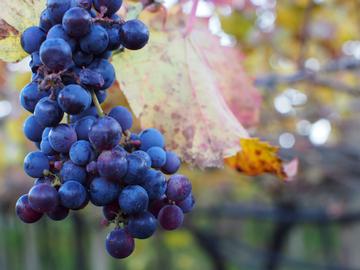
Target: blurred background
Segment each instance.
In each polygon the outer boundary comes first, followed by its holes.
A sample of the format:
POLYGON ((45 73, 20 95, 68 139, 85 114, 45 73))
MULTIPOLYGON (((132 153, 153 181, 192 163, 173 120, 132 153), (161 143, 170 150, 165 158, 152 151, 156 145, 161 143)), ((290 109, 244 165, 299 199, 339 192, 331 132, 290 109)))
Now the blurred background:
MULTIPOLYGON (((197 204, 195 210, 186 217, 186 222, 180 231, 163 233, 160 229, 150 240, 136 242, 136 253, 126 260, 118 261, 108 256, 104 248, 104 239, 110 228, 101 226, 101 210, 90 207, 80 213, 71 214, 67 220, 57 223, 44 218, 35 225, 25 225, 15 217, 14 206, 18 196, 27 192, 33 181, 23 174, 22 166, 23 156, 35 147, 24 139, 22 123, 26 116, 18 101, 19 90, 30 80, 28 59, 16 64, 0 64, 0 270, 18 270, 73 269, 80 270, 118 270, 167 269, 171 270, 204 269, 215 270, 284 269, 360 269, 360 138, 360 2, 356 0, 200 0, 197 14, 209 17, 209 29, 218 35, 223 45, 236 47, 244 56, 243 65, 262 95, 262 104, 257 125, 249 128, 251 134, 281 147, 281 157, 287 160, 299 159, 299 171, 297 176, 285 182, 272 176, 247 177, 230 168, 202 171, 185 167, 182 172, 192 178, 197 204)), ((117 85, 110 91, 114 97, 110 99, 117 104, 127 104, 117 85)))

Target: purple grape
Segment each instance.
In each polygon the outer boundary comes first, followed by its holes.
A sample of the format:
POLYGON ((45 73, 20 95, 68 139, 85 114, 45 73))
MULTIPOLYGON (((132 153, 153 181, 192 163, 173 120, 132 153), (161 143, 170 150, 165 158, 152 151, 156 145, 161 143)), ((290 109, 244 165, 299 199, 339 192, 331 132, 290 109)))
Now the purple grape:
POLYGON ((24 162, 24 170, 29 176, 34 178, 38 178, 43 176, 45 170, 49 170, 50 166, 48 158, 44 153, 37 151, 35 152, 31 152, 25 157, 24 162))
POLYGON ((103 206, 108 204, 116 200, 119 195, 121 189, 119 184, 112 182, 109 181, 104 178, 100 177, 95 177, 92 181, 90 185, 89 193, 90 195, 90 199, 93 204, 97 206, 103 206))
POLYGON ((66 161, 63 165, 60 171, 60 173, 61 181, 64 183, 68 181, 76 181, 84 185, 86 183, 87 175, 85 168, 82 167, 75 164, 71 161, 66 161))
POLYGON ((94 57, 92 54, 88 54, 83 52, 80 50, 79 50, 73 54, 73 60, 77 66, 81 67, 89 65, 92 61, 93 61, 94 57))
POLYGON ((163 229, 168 230, 174 230, 178 228, 182 225, 184 217, 183 211, 178 206, 174 205, 167 205, 161 209, 158 215, 158 220, 163 229))
POLYGON ((123 181, 127 184, 139 184, 142 182, 144 174, 145 174, 148 168, 145 159, 136 155, 131 154, 127 156, 128 167, 127 165, 127 173, 123 181))
POLYGON ((44 41, 46 38, 46 34, 42 28, 35 26, 33 26, 26 29, 21 36, 21 45, 24 50, 25 51, 30 54, 35 53, 33 52, 39 51, 41 45, 44 41))
POLYGON ((150 212, 157 218, 160 211, 164 206, 168 205, 168 201, 166 197, 162 197, 162 198, 154 200, 151 201, 149 208, 149 212, 150 212))
MULTIPOLYGON (((110 27, 107 27, 105 28, 109 37, 109 43, 107 49, 107 50, 111 51, 116 50, 121 46, 121 40, 119 30, 120 32, 120 24, 115 24, 110 27)), ((118 20, 120 21, 120 16, 118 20)), ((115 20, 113 18, 111 19, 115 20)), ((115 16, 111 16, 113 17, 115 16)))
POLYGON ((122 211, 127 214, 136 214, 145 211, 148 207, 149 202, 149 198, 147 193, 145 189, 140 186, 136 185, 132 185, 134 186, 128 186, 123 189, 120 194, 119 199, 119 204, 122 211))
POLYGON ((91 128, 89 132, 89 140, 98 151, 109 150, 113 148, 119 144, 122 135, 122 131, 120 126, 116 120, 108 116, 104 116, 96 121, 91 128))
POLYGON ((128 49, 133 50, 138 50, 144 47, 147 43, 149 39, 149 31, 147 27, 144 23, 137 19, 133 19, 133 20, 126 21, 125 23, 121 25, 120 34, 121 41, 123 46, 128 49))
POLYGON ((91 28, 90 32, 80 40, 80 47, 83 52, 90 54, 100 54, 104 52, 107 48, 109 43, 109 38, 107 32, 102 26, 98 25, 93 25, 91 28))
POLYGON ((109 180, 120 182, 127 172, 128 163, 126 158, 125 158, 124 154, 118 151, 110 150, 111 151, 106 151, 102 152, 98 158, 97 162, 97 166, 99 174, 103 177, 108 179, 109 180))
POLYGON ((71 48, 72 52, 74 52, 77 46, 77 41, 73 38, 68 35, 61 24, 57 24, 50 29, 47 35, 47 39, 53 39, 57 38, 62 39, 68 43, 68 44, 71 48))
POLYGON ((102 10, 102 8, 106 8, 106 12, 105 15, 109 17, 110 17, 117 12, 120 8, 122 4, 122 0, 93 0, 93 2, 95 9, 99 12, 103 11, 102 10))
POLYGON ((41 63, 39 52, 35 52, 31 54, 31 60, 29 64, 30 67, 33 73, 35 73, 39 70, 37 69, 42 65, 42 61, 41 63))
POLYGON ((115 71, 113 66, 108 60, 102 59, 95 59, 89 66, 90 69, 101 74, 105 82, 101 89, 103 90, 107 89, 111 87, 115 81, 115 71))
POLYGON ((48 97, 43 97, 37 104, 34 111, 34 115, 38 123, 46 127, 50 127, 58 125, 62 119, 64 114, 60 107, 58 105, 56 101, 51 99, 48 97))
POLYGON ((49 141, 52 148, 56 151, 60 153, 68 153, 73 143, 77 142, 77 136, 74 128, 67 124, 59 124, 58 126, 51 129, 48 138, 49 136, 49 141))
POLYGON ((161 168, 162 172, 166 174, 171 174, 169 175, 176 173, 179 169, 181 165, 181 162, 179 158, 176 153, 168 151, 166 153, 166 162, 161 168))
POLYGON ((87 199, 87 193, 83 185, 76 181, 71 181, 71 180, 66 182, 60 187, 59 191, 59 195, 61 203, 64 207, 71 209, 79 209, 84 203, 87 199))
POLYGON ((77 134, 78 141, 79 140, 89 140, 89 139, 88 135, 91 127, 96 121, 96 117, 92 116, 86 116, 76 121, 74 127, 77 134))
POLYGON ((71 0, 47 0, 47 8, 49 16, 50 17, 52 22, 55 24, 61 23, 63 16, 68 9, 70 9, 71 5, 71 0))
POLYGON ((95 175, 98 175, 97 162, 95 161, 90 162, 88 165, 87 163, 86 170, 89 174, 95 175))
POLYGON ((147 154, 149 155, 151 159, 151 163, 153 168, 160 168, 165 165, 166 161, 166 153, 162 148, 158 147, 154 146, 156 147, 152 147, 147 150, 147 154))
POLYGON ((48 212, 54 210, 59 203, 59 195, 56 189, 50 185, 49 185, 45 183, 41 184, 33 186, 30 190, 28 196, 29 203, 32 209, 33 209, 37 212, 43 213, 48 212))
POLYGON ((131 128, 133 123, 133 118, 131 112, 126 108, 122 106, 113 107, 109 114, 109 116, 114 118, 120 125, 123 131, 125 131, 131 128))
POLYGON ((146 151, 150 148, 156 146, 161 147, 159 148, 164 148, 165 142, 163 135, 156 129, 155 128, 152 128, 144 130, 139 134, 141 143, 140 149, 144 151, 146 151))
POLYGON ((88 141, 82 140, 78 140, 80 141, 75 142, 71 147, 69 155, 70 155, 70 159, 77 165, 82 166, 88 165, 87 164, 95 159, 95 153, 91 145, 88 141))
POLYGON ((128 257, 133 252, 135 247, 135 243, 133 237, 125 230, 120 228, 116 228, 116 229, 109 233, 106 238, 106 249, 107 251, 112 257, 120 259, 128 257))
POLYGON ((104 208, 102 209, 104 217, 109 221, 111 221, 115 219, 118 214, 120 210, 120 208, 117 200, 113 202, 102 207, 104 208))
POLYGON ((32 113, 33 113, 36 105, 41 99, 49 95, 48 92, 44 91, 40 91, 38 88, 38 84, 36 82, 32 82, 28 84, 27 84, 22 90, 20 94, 20 102, 23 108, 28 111, 32 113))
POLYGON ((140 150, 136 150, 138 151, 134 151, 131 155, 139 157, 145 160, 146 164, 147 167, 150 168, 152 163, 151 164, 151 159, 149 155, 144 151, 140 150))
POLYGON ((97 92, 96 90, 96 95, 99 102, 101 105, 104 101, 105 103, 105 101, 107 97, 107 91, 105 90, 98 90, 97 92))
POLYGON ((47 216, 51 219, 55 221, 59 221, 63 220, 67 217, 69 213, 69 209, 61 205, 58 205, 55 209, 49 212, 47 212, 47 216))
POLYGON ((27 223, 32 223, 36 222, 41 219, 41 218, 43 214, 35 211, 31 207, 28 200, 28 195, 23 195, 17 200, 15 208, 17 216, 24 222, 27 223))
POLYGON ((142 185, 147 192, 151 200, 158 199, 162 197, 165 193, 166 189, 166 179, 164 175, 159 171, 153 169, 149 169, 146 173, 143 178, 143 183, 142 185))
POLYGON ((44 10, 43 10, 40 16, 40 20, 39 24, 40 28, 42 28, 45 32, 49 31, 49 30, 53 25, 52 21, 51 20, 50 16, 47 9, 46 9, 44 10))
POLYGON ((57 72, 68 69, 72 64, 72 51, 70 46, 67 42, 62 39, 55 38, 53 39, 48 39, 43 42, 40 48, 40 56, 42 63, 46 66, 51 70, 57 72))
POLYGON ((45 127, 38 123, 34 116, 29 116, 25 121, 23 127, 23 131, 26 137, 31 141, 36 142, 40 142, 42 138, 42 133, 45 128, 45 127))
POLYGON ((177 174, 170 177, 168 183, 166 193, 168 199, 174 201, 182 201, 186 199, 190 194, 192 189, 192 187, 191 183, 187 177, 179 174, 177 174))
POLYGON ((95 90, 101 90, 105 82, 103 76, 98 72, 94 71, 90 69, 82 69, 79 74, 80 84, 87 88, 88 89, 95 90))
POLYGON ((176 206, 177 205, 182 209, 183 213, 187 213, 191 212, 194 207, 195 203, 195 199, 193 195, 191 193, 190 195, 186 197, 183 201, 180 201, 176 202, 176 206))
POLYGON ((128 221, 127 230, 133 238, 144 239, 148 238, 153 235, 156 230, 157 226, 157 221, 155 217, 150 213, 146 211, 130 217, 128 221))
POLYGON ((75 84, 70 84, 63 88, 60 92, 57 99, 59 105, 62 110, 67 113, 73 115, 79 114, 83 112, 91 106, 92 100, 90 93, 86 90, 80 86, 75 84))
POLYGON ((88 11, 80 7, 74 7, 65 12, 62 21, 62 26, 69 36, 76 38, 80 38, 86 35, 90 32, 91 24, 91 17, 88 11))

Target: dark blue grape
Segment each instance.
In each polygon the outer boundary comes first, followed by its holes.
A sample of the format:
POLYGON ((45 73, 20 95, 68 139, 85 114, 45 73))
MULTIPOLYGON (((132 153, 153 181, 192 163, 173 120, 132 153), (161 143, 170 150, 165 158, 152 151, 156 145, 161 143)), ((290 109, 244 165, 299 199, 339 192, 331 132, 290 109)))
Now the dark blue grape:
POLYGON ((96 90, 101 90, 105 82, 103 76, 98 72, 94 71, 90 69, 83 69, 79 74, 80 84, 89 89, 96 90))
POLYGON ((133 238, 144 239, 148 238, 153 235, 156 230, 157 226, 157 221, 155 217, 150 213, 146 211, 133 216, 131 216, 128 220, 127 230, 133 238))
POLYGON ((163 148, 164 148, 165 142, 163 135, 157 129, 153 128, 149 128, 149 129, 144 130, 139 134, 141 143, 140 149, 144 151, 146 151, 150 148, 156 146, 163 148))
POLYGON ((70 37, 65 31, 62 25, 61 24, 57 24, 50 29, 47 35, 47 39, 53 39, 58 38, 62 39, 67 42, 73 52, 75 51, 77 44, 76 40, 75 39, 70 37))
POLYGON ((149 155, 151 159, 151 163, 153 168, 161 168, 166 162, 166 153, 162 148, 155 146, 156 147, 152 147, 147 150, 147 154, 149 155))
POLYGON ((66 161, 63 165, 60 171, 60 177, 62 182, 64 183, 68 181, 76 181, 84 185, 85 185, 87 177, 86 169, 82 167, 75 164, 71 161, 66 161))
POLYGON ((38 69, 42 64, 41 60, 40 59, 39 52, 35 52, 31 54, 31 60, 29 64, 30 67, 33 73, 36 73, 38 69))
POLYGON ((70 118, 71 118, 71 122, 75 122, 85 117, 90 116, 97 117, 98 115, 98 114, 97 110, 95 106, 92 106, 90 107, 82 113, 81 113, 77 115, 71 115, 70 118))
POLYGON ((118 49, 121 45, 121 40, 119 30, 120 32, 120 26, 119 24, 115 24, 110 27, 107 27, 105 28, 107 32, 109 39, 109 43, 107 49, 108 50, 112 51, 118 49))
POLYGON ((145 160, 146 164, 147 167, 150 168, 152 163, 151 164, 151 159, 149 155, 144 151, 140 150, 136 150, 138 151, 134 151, 131 155, 137 156, 145 160))
POLYGON ((133 123, 133 118, 131 113, 126 107, 120 106, 115 106, 117 107, 112 108, 109 114, 109 116, 113 117, 120 125, 123 131, 125 131, 131 128, 133 123))
POLYGON ((87 164, 95 159, 95 153, 91 145, 88 141, 82 140, 78 140, 80 141, 75 142, 71 147, 69 155, 70 155, 70 159, 77 165, 82 166, 88 165, 87 164))
POLYGON ((63 111, 69 114, 74 115, 79 114, 83 112, 91 106, 92 100, 90 93, 86 90, 80 86, 75 84, 72 84, 65 86, 59 93, 57 100, 60 107, 63 111))
POLYGON ((136 185, 132 185, 124 188, 121 192, 119 198, 119 204, 122 211, 127 214, 136 214, 145 211, 148 207, 149 202, 149 198, 147 193, 145 189, 143 187, 136 185))
POLYGON ((128 168, 126 176, 125 175, 124 182, 127 184, 139 184, 142 182, 144 174, 145 174, 148 168, 145 159, 136 155, 131 154, 127 156, 128 166, 128 168))
POLYGON ((111 221, 115 219, 118 214, 120 210, 120 208, 117 200, 113 202, 104 206, 103 207, 102 209, 104 217, 108 220, 111 221))
POLYGON ((86 35, 90 32, 91 24, 91 17, 88 11, 80 7, 74 7, 66 11, 66 12, 63 17, 62 22, 63 27, 69 36, 77 38, 80 38, 86 35))
POLYGON ((192 186, 191 183, 187 177, 183 175, 177 174, 175 175, 174 175, 169 178, 166 193, 168 199, 174 201, 180 201, 184 200, 188 196, 189 196, 192 190, 192 186))
POLYGON ((71 5, 71 0, 47 0, 47 8, 49 16, 50 17, 52 22, 55 24, 61 23, 62 21, 63 16, 68 9, 70 9, 71 5))
POLYGON ((183 213, 187 213, 191 212, 194 207, 195 203, 195 199, 193 195, 191 193, 190 195, 186 197, 183 201, 180 201, 176 202, 176 206, 177 205, 182 209, 183 213))
POLYGON ((50 166, 49 161, 47 157, 44 153, 37 151, 33 152, 31 152, 25 157, 24 162, 24 170, 30 177, 37 178, 42 177, 44 173, 44 170, 49 170, 50 166))
POLYGON ((104 101, 105 103, 105 101, 107 97, 107 91, 105 90, 98 90, 97 92, 96 90, 96 95, 99 103, 102 104, 104 101))
POLYGON ((106 8, 106 12, 105 15, 109 17, 110 17, 117 12, 120 8, 122 4, 122 0, 93 0, 93 3, 95 8, 98 12, 102 12, 102 8, 106 8))
POLYGON ((106 151, 102 152, 98 158, 97 162, 97 166, 99 174, 103 177, 109 180, 120 182, 121 182, 122 178, 126 175, 127 171, 128 164, 127 160, 122 153, 118 151, 110 150, 111 151, 106 151))
POLYGON ((40 125, 37 121, 34 116, 29 116, 24 123, 23 128, 24 133, 27 138, 31 141, 36 142, 40 142, 42 137, 42 133, 45 128, 44 126, 40 125))
POLYGON ((122 136, 122 131, 120 126, 116 120, 108 116, 104 116, 96 121, 90 130, 89 135, 89 140, 98 151, 107 150, 114 148, 117 144, 118 145, 122 136))
POLYGON ((135 247, 135 243, 133 237, 125 230, 120 228, 116 228, 116 229, 109 233, 106 238, 106 249, 109 254, 113 257, 118 259, 122 259, 128 257, 133 252, 135 247))
POLYGON ((78 209, 83 205, 87 198, 87 193, 83 185, 78 182, 79 181, 73 181, 71 180, 66 182, 60 187, 59 191, 59 195, 61 203, 64 207, 71 209, 78 209))
POLYGON ((95 123, 96 119, 96 117, 92 116, 87 116, 85 117, 84 117, 75 122, 75 123, 74 127, 77 134, 78 141, 79 140, 89 140, 88 136, 91 126, 95 123))
POLYGON ((159 171, 153 169, 149 169, 146 173, 143 178, 143 183, 142 185, 147 192, 150 199, 152 200, 161 198, 165 193, 166 189, 166 179, 164 175, 159 171))
POLYGON ((168 174, 173 174, 177 172, 181 165, 181 162, 179 158, 176 153, 169 151, 167 151, 166 154, 166 162, 162 167, 161 169, 163 173, 168 174))
POLYGON ((40 18, 39 27, 43 29, 46 33, 53 25, 53 24, 51 20, 50 16, 47 9, 43 10, 40 16, 40 18))
POLYGON ((97 166, 97 162, 95 161, 90 162, 88 165, 87 163, 86 170, 89 174, 96 175, 98 174, 97 166))
POLYGON ((54 38, 52 39, 48 39, 43 42, 40 48, 40 56, 42 63, 46 66, 51 70, 57 72, 67 69, 72 65, 72 50, 69 44, 65 40, 58 38, 54 38))
POLYGON ((40 91, 38 88, 38 84, 36 82, 32 82, 28 84, 22 89, 22 90, 20 94, 20 102, 23 108, 28 111, 32 113, 33 113, 36 105, 39 101, 41 99, 49 95, 48 93, 44 91, 40 91))
POLYGON ((74 128, 69 125, 65 124, 61 124, 51 129, 48 138, 49 136, 49 141, 52 148, 56 151, 60 153, 68 153, 73 143, 77 142, 77 136, 74 128))
POLYGON ((110 62, 104 59, 95 59, 89 66, 90 69, 99 73, 103 76, 105 82, 101 89, 103 90, 107 89, 111 87, 115 80, 115 72, 114 68, 110 62))
POLYGON ((36 26, 33 26, 26 29, 21 36, 21 45, 24 50, 25 51, 30 54, 35 53, 33 52, 39 51, 41 45, 44 41, 46 38, 46 33, 41 28, 36 26))
POLYGON ((168 230, 174 230, 178 228, 182 225, 184 217, 183 211, 177 206, 175 205, 167 205, 161 209, 158 215, 158 220, 163 229, 168 230))
POLYGON ((50 127, 55 126, 60 123, 63 117, 63 112, 56 101, 48 97, 44 97, 39 101, 35 107, 34 114, 35 117, 39 124, 40 124, 46 127, 50 127))
POLYGON ((41 219, 41 218, 43 214, 35 211, 31 207, 28 200, 28 195, 23 195, 17 200, 15 208, 16 214, 23 222, 28 223, 32 223, 36 222, 41 219))
POLYGON ((47 212, 47 216, 51 219, 55 221, 59 221, 63 220, 67 217, 69 213, 69 209, 61 205, 58 205, 55 209, 49 212, 47 212))
POLYGON ((87 10, 91 10, 91 9, 93 2, 92 0, 72 0, 71 2, 71 6, 74 7, 79 7, 83 8, 87 10))
POLYGON ((73 54, 73 60, 77 66, 81 67, 89 65, 93 60, 94 58, 92 54, 89 54, 85 53, 80 50, 79 50, 73 54))
POLYGON ((90 54, 100 54, 106 50, 108 46, 109 42, 109 38, 107 32, 102 26, 98 25, 93 25, 91 28, 90 32, 80 40, 80 47, 83 52, 90 54))
POLYGON ((97 206, 103 206, 108 204, 116 200, 119 195, 121 189, 119 184, 112 182, 101 177, 97 177, 92 180, 92 181, 90 185, 89 193, 90 195, 90 199, 93 204, 97 206))
POLYGON ((41 151, 45 154, 48 155, 55 155, 57 153, 51 146, 48 137, 49 133, 51 130, 52 129, 48 127, 46 128, 45 128, 42 134, 42 138, 40 146, 41 151))
POLYGON ((120 34, 121 41, 123 46, 128 49, 135 50, 137 50, 143 48, 147 43, 149 39, 149 31, 147 27, 144 23, 137 19, 133 19, 135 20, 130 20, 121 25, 120 34))
POLYGON ((57 190, 52 186, 45 183, 33 186, 30 190, 28 196, 29 203, 32 209, 33 209, 37 212, 43 213, 48 212, 54 210, 59 203, 59 196, 57 190))

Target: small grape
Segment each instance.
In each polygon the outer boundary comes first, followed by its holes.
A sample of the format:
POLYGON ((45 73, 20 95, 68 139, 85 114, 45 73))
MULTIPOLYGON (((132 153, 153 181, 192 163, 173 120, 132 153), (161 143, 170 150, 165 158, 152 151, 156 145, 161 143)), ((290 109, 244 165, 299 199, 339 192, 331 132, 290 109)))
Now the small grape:
POLYGON ((62 22, 62 26, 69 36, 76 38, 80 38, 86 35, 90 32, 91 24, 91 17, 88 11, 80 7, 74 7, 68 10, 67 10, 63 17, 62 22))
POLYGON ((51 211, 47 212, 47 216, 51 219, 55 221, 59 221, 63 220, 67 217, 69 213, 69 209, 61 205, 58 205, 56 208, 51 211))
POLYGON ((61 23, 62 21, 63 16, 67 10, 71 7, 71 0, 47 0, 47 8, 49 16, 50 17, 52 22, 55 24, 61 23))
POLYGON ((45 170, 49 170, 50 166, 48 158, 44 153, 37 151, 35 152, 31 152, 25 157, 24 162, 24 170, 29 176, 34 178, 38 178, 43 176, 45 170))
POLYGON ((181 162, 179 158, 176 153, 169 151, 167 151, 166 154, 166 160, 165 164, 161 167, 162 172, 166 174, 172 174, 176 173, 179 169, 181 165, 181 162))
POLYGON ((89 140, 89 139, 88 135, 91 127, 95 122, 96 121, 96 117, 92 116, 86 116, 76 121, 74 127, 77 134, 78 141, 79 140, 89 140))
POLYGON ((71 126, 67 124, 59 124, 59 125, 51 129, 48 136, 51 147, 56 151, 60 153, 68 153, 73 143, 77 142, 77 137, 75 129, 71 126))
POLYGON ((50 31, 49 30, 53 25, 53 24, 50 17, 49 13, 47 9, 44 9, 41 14, 40 17, 39 27, 43 29, 46 32, 50 31))
POLYGON ((109 37, 107 32, 102 26, 98 25, 93 25, 91 28, 90 32, 80 40, 80 47, 83 52, 90 54, 100 54, 104 52, 107 48, 109 43, 109 37))
POLYGON ((97 206, 103 206, 108 204, 116 200, 119 195, 121 189, 119 184, 112 182, 109 181, 104 178, 100 177, 95 177, 92 181, 90 185, 89 193, 90 195, 90 199, 93 204, 97 206))
POLYGON ((143 177, 146 172, 148 168, 145 159, 136 155, 131 154, 127 156, 128 167, 127 165, 127 173, 123 181, 127 184, 138 184, 142 182, 143 177))
POLYGON ((166 153, 162 148, 155 146, 156 147, 152 147, 147 150, 147 154, 149 155, 151 159, 151 163, 153 168, 160 168, 165 165, 166 161, 166 153))
POLYGON ((61 24, 56 24, 58 25, 54 25, 48 32, 47 35, 47 39, 53 39, 57 38, 62 39, 68 43, 68 44, 71 48, 71 49, 73 53, 76 49, 77 45, 77 41, 73 38, 68 35, 61 24))
POLYGON ((32 72, 36 73, 38 70, 38 69, 42 64, 38 50, 37 52, 33 52, 31 55, 31 60, 29 64, 30 68, 31 68, 32 72))
POLYGON ((187 177, 179 174, 177 174, 170 177, 168 183, 166 193, 168 199, 174 201, 181 201, 186 199, 186 197, 190 195, 192 188, 192 187, 191 183, 187 177))
POLYGON ((64 163, 60 171, 60 173, 61 181, 64 183, 68 181, 76 181, 84 185, 85 185, 87 177, 86 169, 82 167, 75 164, 71 161, 69 160, 64 163))
POLYGON ((143 182, 142 186, 144 187, 148 194, 150 199, 152 200, 161 198, 165 193, 166 189, 166 179, 164 175, 159 171, 153 169, 149 169, 146 173, 143 178, 143 182))
POLYGON ((147 193, 145 189, 140 186, 136 185, 131 185, 133 186, 128 186, 123 189, 120 194, 119 199, 119 204, 122 211, 127 214, 136 214, 145 211, 148 207, 149 202, 149 198, 147 193))
POLYGON ((135 238, 141 239, 145 239, 148 238, 153 235, 156 230, 157 224, 156 218, 150 213, 146 211, 130 217, 128 222, 127 229, 131 236, 135 238))
POLYGON ((138 151, 134 151, 131 155, 139 157, 145 160, 146 164, 147 167, 150 168, 152 164, 151 161, 151 159, 147 152, 140 150, 136 150, 138 151))
POLYGON ((164 148, 165 142, 163 135, 156 129, 155 128, 152 128, 144 130, 139 134, 141 143, 140 149, 144 151, 146 151, 150 148, 156 146, 161 147, 159 148, 164 148))
POLYGON ((35 107, 34 114, 35 117, 38 123, 46 127, 52 127, 58 125, 62 119, 64 114, 60 107, 59 107, 57 102, 48 97, 44 97, 39 101, 35 107))
POLYGON ((125 48, 132 50, 137 50, 143 48, 147 43, 149 39, 149 31, 147 27, 144 23, 137 19, 133 19, 126 22, 121 26, 120 32, 120 36, 122 44, 125 48))
POLYGON ((87 193, 84 187, 77 181, 73 181, 71 180, 66 182, 60 187, 59 191, 59 195, 61 203, 64 207, 71 209, 78 209, 83 205, 87 198, 87 193))
POLYGON ((178 206, 174 205, 168 205, 163 207, 160 211, 158 215, 158 220, 163 229, 168 230, 174 230, 178 228, 182 225, 184 217, 184 215, 182 211, 178 206))
POLYGON ((101 176, 110 180, 120 182, 125 175, 126 175, 128 167, 128 163, 126 158, 125 157, 122 153, 118 151, 110 150, 111 151, 106 151, 102 152, 98 158, 97 163, 97 165, 98 171, 101 176))
POLYGON ((83 112, 91 106, 92 100, 90 93, 86 90, 80 86, 75 84, 70 84, 63 88, 60 92, 57 99, 59 105, 62 110, 67 113, 73 115, 79 114, 83 112))
POLYGON ((20 94, 20 102, 23 108, 28 111, 32 113, 33 113, 36 105, 41 99, 49 95, 46 91, 41 91, 38 89, 38 85, 36 82, 32 82, 28 84, 22 89, 22 90, 20 94))
POLYGON ((40 142, 42 137, 42 133, 45 128, 44 126, 40 125, 37 121, 34 116, 29 116, 25 121, 23 126, 23 130, 26 137, 31 141, 36 142, 40 142))
POLYGON ((42 28, 35 26, 33 26, 26 29, 21 36, 21 45, 24 50, 25 51, 30 54, 35 53, 33 52, 39 51, 41 45, 46 38, 46 34, 42 28))
POLYGON ((108 116, 106 116, 99 119, 94 123, 89 132, 89 140, 98 151, 107 150, 114 148, 120 141, 122 135, 122 131, 120 126, 115 119, 108 116))
POLYGON ((183 201, 180 201, 176 202, 176 206, 177 205, 182 209, 183 213, 187 213, 191 212, 194 207, 195 203, 195 199, 193 195, 191 193, 190 195, 186 197, 183 201))
POLYGON ((120 228, 116 228, 116 229, 109 233, 106 238, 106 249, 109 254, 113 257, 115 258, 122 259, 128 257, 133 252, 135 247, 135 243, 133 237, 125 230, 120 228))
POLYGON ((83 140, 79 140, 72 145, 69 152, 70 158, 73 162, 75 164, 80 166, 84 166, 95 159, 95 153, 91 145, 88 141, 83 140))
POLYGON ((131 128, 133 123, 133 118, 131 112, 126 108, 122 106, 117 106, 113 108, 112 108, 109 114, 109 116, 114 118, 120 125, 123 131, 125 131, 131 128))
POLYGON ((89 65, 93 60, 94 58, 95 57, 91 54, 89 54, 82 52, 80 49, 73 54, 73 60, 77 66, 81 67, 89 65))
POLYGON ((41 218, 43 214, 35 211, 31 207, 28 200, 28 195, 23 195, 17 200, 15 208, 17 216, 24 222, 27 223, 32 223, 36 222, 41 219, 41 218))
POLYGON ((84 69, 80 71, 79 76, 80 84, 89 89, 96 90, 101 90, 105 82, 103 76, 98 72, 94 71, 90 69, 84 69))
POLYGON ((72 64, 72 51, 70 46, 65 40, 58 38, 54 38, 52 39, 48 39, 43 42, 41 46, 39 51, 41 60, 43 64, 53 71, 58 72, 69 68, 72 64))
POLYGON ((58 193, 56 189, 50 185, 49 185, 45 183, 43 184, 39 184, 32 187, 29 192, 28 197, 29 203, 32 209, 33 209, 37 212, 42 213, 48 212, 54 210, 59 203, 59 197, 58 193))
POLYGON ((102 59, 95 59, 89 66, 90 69, 101 74, 104 80, 104 85, 100 88, 103 90, 107 89, 111 87, 115 81, 115 71, 113 66, 108 60, 102 59))

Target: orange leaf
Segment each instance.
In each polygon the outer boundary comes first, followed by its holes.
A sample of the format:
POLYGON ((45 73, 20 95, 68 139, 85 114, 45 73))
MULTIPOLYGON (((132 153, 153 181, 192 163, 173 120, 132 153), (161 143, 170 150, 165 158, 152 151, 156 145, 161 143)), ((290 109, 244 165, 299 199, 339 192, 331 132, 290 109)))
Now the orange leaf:
POLYGON ((240 139, 240 143, 242 151, 237 153, 236 155, 229 158, 225 159, 226 164, 235 169, 248 175, 252 176, 256 176, 265 173, 269 173, 274 174, 279 177, 283 179, 287 179, 294 177, 297 171, 298 161, 296 159, 286 164, 279 158, 278 153, 279 148, 271 145, 267 142, 260 141, 258 138, 249 138, 247 139, 240 139))

